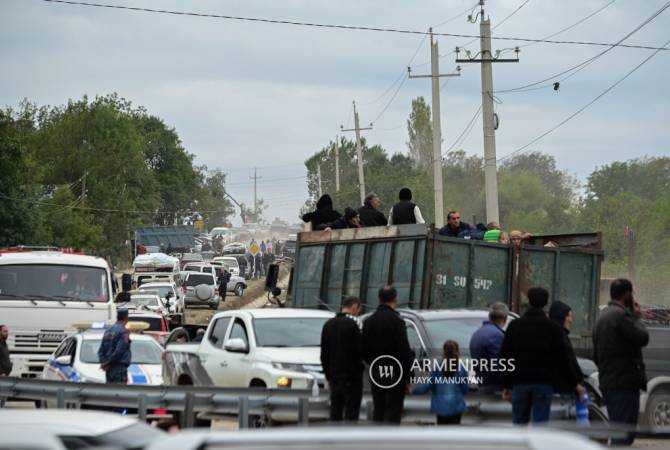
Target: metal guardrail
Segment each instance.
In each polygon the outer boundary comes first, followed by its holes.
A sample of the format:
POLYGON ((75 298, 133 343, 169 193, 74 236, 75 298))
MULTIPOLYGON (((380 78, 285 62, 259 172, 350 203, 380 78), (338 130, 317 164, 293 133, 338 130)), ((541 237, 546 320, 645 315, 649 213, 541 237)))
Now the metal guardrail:
MULTIPOLYGON (((239 428, 248 428, 254 416, 277 418, 281 421, 295 422, 305 425, 312 421, 324 421, 329 419, 329 391, 321 391, 316 397, 311 390, 287 389, 200 387, 188 386, 158 386, 81 383, 7 377, 0 377, 0 401, 10 398, 48 402, 58 408, 79 407, 86 405, 107 408, 119 408, 136 409, 139 420, 146 420, 150 410, 166 410, 179 414, 182 429, 193 427, 198 415, 214 416, 218 415, 237 416, 239 428)), ((468 410, 465 415, 475 415, 482 421, 496 419, 511 423, 511 405, 494 396, 472 394, 467 396, 468 410)), ((403 421, 413 423, 433 422, 435 416, 430 411, 430 398, 426 396, 406 397, 404 408, 403 421)), ((574 411, 570 402, 555 402, 552 406, 552 420, 574 420, 574 411)), ((370 393, 365 393, 362 402, 362 414, 368 421, 372 421, 372 401, 370 393)))

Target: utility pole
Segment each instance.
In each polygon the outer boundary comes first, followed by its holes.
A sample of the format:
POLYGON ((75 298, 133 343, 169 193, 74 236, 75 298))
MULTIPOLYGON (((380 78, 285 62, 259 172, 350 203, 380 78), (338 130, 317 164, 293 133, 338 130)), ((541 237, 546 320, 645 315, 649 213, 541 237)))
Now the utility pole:
POLYGON ((440 228, 444 226, 444 198, 442 170, 442 159, 441 146, 442 142, 440 112, 440 83, 439 79, 443 77, 460 76, 460 67, 457 67, 457 73, 447 74, 439 74, 439 57, 438 44, 435 40, 431 28, 430 33, 431 59, 431 75, 411 75, 411 68, 408 67, 408 72, 409 78, 431 78, 432 86, 432 129, 433 165, 435 221, 435 227, 440 228))
POLYGON ((356 105, 354 100, 353 104, 354 112, 355 128, 351 129, 343 129, 342 125, 340 130, 344 132, 351 131, 355 131, 356 135, 356 142, 358 170, 358 176, 360 195, 360 205, 363 205, 365 197, 365 186, 364 173, 362 149, 362 145, 361 140, 360 131, 365 130, 372 130, 372 124, 370 124, 370 127, 362 128, 360 126, 358 113, 356 109, 356 105))
POLYGON ((321 163, 317 164, 317 168, 318 188, 318 192, 319 198, 323 195, 322 190, 322 185, 321 168, 320 164, 321 163))
POLYGON ((85 206, 86 196, 87 195, 86 188, 86 179, 88 172, 89 171, 85 171, 82 177, 82 184, 81 203, 81 207, 85 206))
POLYGON ((492 63, 505 62, 519 62, 518 54, 519 48, 515 47, 516 58, 506 59, 499 58, 500 51, 494 56, 491 50, 491 26, 490 19, 485 19, 484 0, 480 0, 480 59, 470 58, 470 50, 466 51, 467 59, 458 59, 460 48, 456 48, 456 63, 481 63, 482 104, 484 147, 486 205, 486 222, 499 222, 498 190, 497 179, 495 132, 498 126, 493 104, 494 100, 493 93, 492 63))
POLYGON ((258 176, 257 175, 257 170, 258 169, 254 168, 254 176, 249 178, 254 180, 254 214, 256 214, 257 210, 257 180, 263 178, 258 176))
POLYGON ((334 151, 335 151, 335 184, 336 192, 339 192, 340 188, 339 166, 339 136, 336 136, 334 151))

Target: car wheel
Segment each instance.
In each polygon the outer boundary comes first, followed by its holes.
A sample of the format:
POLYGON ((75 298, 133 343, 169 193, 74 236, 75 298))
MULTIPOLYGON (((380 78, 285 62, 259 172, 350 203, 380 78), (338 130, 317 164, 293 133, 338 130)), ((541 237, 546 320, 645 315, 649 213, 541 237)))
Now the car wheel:
MULTIPOLYGON (((271 417, 267 413, 262 415, 249 415, 249 428, 262 428, 271 427, 272 425, 271 417)), ((267 387, 265 382, 259 379, 252 379, 249 386, 251 388, 265 388, 267 387)))
POLYGON ((218 301, 215 303, 210 305, 210 308, 213 310, 218 310, 220 303, 220 301, 218 301))
POLYGON ((243 296, 244 290, 244 285, 240 283, 238 283, 235 287, 234 291, 235 295, 239 297, 243 296))
POLYGON ((670 392, 666 391, 657 391, 652 393, 647 403, 645 414, 647 422, 652 432, 670 432, 670 392))

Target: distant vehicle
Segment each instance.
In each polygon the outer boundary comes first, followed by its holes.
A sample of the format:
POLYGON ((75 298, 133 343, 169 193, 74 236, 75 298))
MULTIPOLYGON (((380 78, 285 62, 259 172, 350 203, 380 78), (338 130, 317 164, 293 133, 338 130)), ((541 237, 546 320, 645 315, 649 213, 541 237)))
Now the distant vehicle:
POLYGON ((224 257, 216 257, 213 259, 213 263, 219 263, 225 267, 227 271, 233 275, 240 276, 240 271, 239 264, 237 258, 230 256, 224 257))
POLYGON ((161 314, 148 311, 129 311, 129 322, 132 323, 136 322, 148 324, 150 327, 143 331, 143 334, 151 336, 158 342, 160 343, 162 335, 169 334, 170 328, 166 317, 161 314))
MULTIPOLYGON (((192 384, 198 386, 290 388, 300 389, 313 388, 315 383, 322 388, 325 382, 320 361, 320 342, 322 326, 335 314, 320 310, 286 308, 282 309, 264 309, 232 310, 216 314, 210 321, 204 338, 200 344, 168 345, 163 362, 163 377, 167 384, 192 384)), ((280 414, 272 419, 282 420, 280 414)))
POLYGON ((180 267, 183 271, 183 268, 186 264, 194 262, 203 262, 204 260, 201 254, 197 253, 184 253, 181 258, 180 261, 180 267))
MULTIPOLYGON (((105 329, 97 328, 84 331, 66 339, 48 359, 42 373, 42 378, 48 380, 79 382, 105 383, 105 374, 100 367, 98 352, 105 329)), ((133 333, 131 337, 131 364, 128 368, 128 384, 157 385, 162 384, 161 361, 162 348, 152 336, 133 333)))
MULTIPOLYGON (((39 431, 43 431, 59 438, 67 449, 74 449, 100 447, 131 450, 144 448, 154 441, 166 435, 163 431, 131 418, 115 413, 84 410, 62 409, 0 409, 0 423, 3 428, 31 428, 35 431, 34 438, 40 438, 39 431)), ((32 449, 41 447, 26 447, 32 449)), ((20 449, 22 447, 11 447, 20 449)))
POLYGON ((12 376, 33 378, 39 376, 48 357, 64 339, 76 332, 71 323, 78 321, 107 321, 115 319, 116 314, 111 277, 108 265, 104 259, 75 252, 71 250, 46 247, 15 247, 0 250, 0 322, 8 326, 11 331, 7 342, 13 364, 12 376))
POLYGON ((215 267, 208 263, 188 263, 183 267, 182 271, 193 272, 198 272, 209 273, 216 276, 215 267))
POLYGON ((282 243, 282 252, 281 256, 285 258, 295 258, 296 254, 296 245, 297 235, 289 235, 288 239, 282 243))
POLYGON ((261 430, 228 430, 224 431, 196 430, 185 433, 172 434, 151 443, 145 450, 205 450, 224 449, 325 450, 364 449, 404 450, 411 449, 434 450, 453 449, 457 450, 474 449, 529 450, 599 450, 603 447, 575 433, 543 427, 533 428, 477 426, 469 427, 439 427, 413 426, 391 427, 355 426, 344 429, 339 426, 328 427, 322 426, 295 428, 291 427, 273 428, 261 430))
POLYGON ((168 309, 170 313, 180 313, 184 312, 184 303, 183 296, 180 289, 179 290, 174 282, 170 281, 171 282, 151 282, 142 284, 137 290, 142 291, 148 290, 151 291, 157 291, 164 303, 169 305, 168 309))
POLYGON ((164 282, 174 282, 179 271, 179 259, 162 253, 151 253, 137 256, 133 262, 133 279, 140 286, 145 283, 161 281, 164 282))
POLYGON ((226 245, 224 248, 224 254, 244 254, 248 251, 246 245, 240 242, 236 242, 226 245))
POLYGON ((212 273, 192 272, 183 272, 184 275, 182 287, 186 307, 190 305, 207 306, 213 310, 217 310, 219 306, 220 300, 217 283, 215 277, 212 273))
MULTIPOLYGON (((213 264, 189 264, 185 266, 185 271, 190 272, 210 273, 214 275, 217 287, 218 288, 223 266, 215 263, 213 264)), ((231 277, 226 287, 226 292, 233 292, 238 296, 242 296, 247 286, 246 282, 243 278, 231 273, 231 277)), ((221 294, 217 289, 217 294, 221 294)))
POLYGON ((158 313, 164 315, 168 314, 168 311, 163 301, 159 295, 159 291, 143 290, 144 291, 137 290, 133 291, 130 291, 130 301, 125 303, 118 304, 119 307, 123 307, 132 310, 143 310, 158 313))

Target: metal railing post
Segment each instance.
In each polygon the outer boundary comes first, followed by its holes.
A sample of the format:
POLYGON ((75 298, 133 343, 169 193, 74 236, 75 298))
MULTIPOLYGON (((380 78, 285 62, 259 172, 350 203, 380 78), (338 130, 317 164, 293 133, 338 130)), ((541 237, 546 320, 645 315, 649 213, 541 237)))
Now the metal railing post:
POLYGON ((147 398, 145 394, 141 394, 138 399, 138 419, 141 421, 146 422, 147 418, 147 398))
POLYGON ((300 397, 298 400, 298 423, 301 425, 307 425, 309 422, 309 398, 300 397))
POLYGON ((59 388, 57 392, 57 408, 59 409, 63 409, 66 407, 65 400, 65 391, 63 388, 59 388))
POLYGON ((193 428, 195 420, 194 415, 194 407, 195 397, 192 392, 187 392, 185 395, 185 400, 183 413, 182 418, 181 428, 193 428))
POLYGON ((245 429, 249 428, 249 397, 239 397, 239 402, 238 423, 239 429, 245 429))

